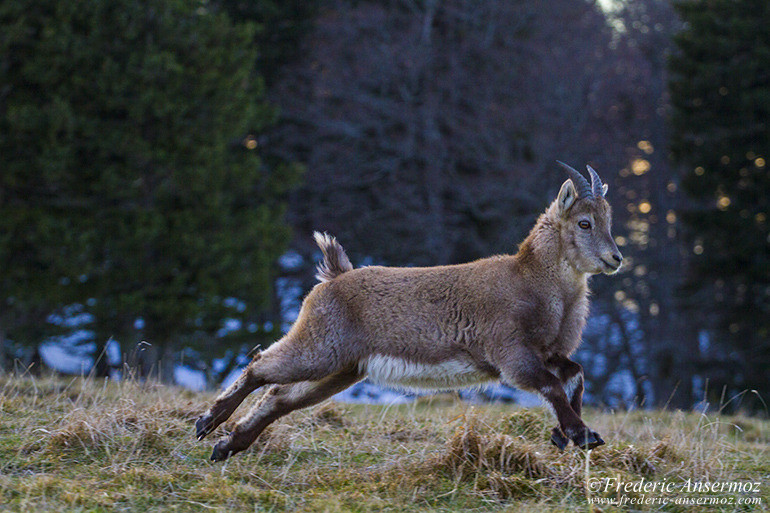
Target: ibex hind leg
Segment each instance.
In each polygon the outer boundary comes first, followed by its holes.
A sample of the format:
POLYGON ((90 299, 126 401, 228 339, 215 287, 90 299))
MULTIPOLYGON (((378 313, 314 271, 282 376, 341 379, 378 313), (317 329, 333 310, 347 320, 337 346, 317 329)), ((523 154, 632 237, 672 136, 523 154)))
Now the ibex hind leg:
POLYGON ((195 426, 197 439, 201 440, 217 428, 223 422, 227 420, 247 396, 253 391, 265 384, 256 379, 252 368, 261 355, 257 355, 253 361, 246 367, 236 381, 231 384, 226 390, 219 395, 212 406, 201 416, 197 420, 195 426))
POLYGON ((316 351, 294 339, 285 339, 278 342, 264 352, 257 354, 234 383, 218 396, 213 405, 196 422, 196 437, 201 440, 216 429, 220 424, 227 420, 251 392, 267 384, 286 384, 304 381, 315 381, 339 371, 339 362, 335 361, 330 352, 316 351), (309 367, 308 362, 313 363, 309 367))
POLYGON ((314 405, 347 388, 363 378, 361 374, 356 367, 329 376, 319 381, 311 382, 305 381, 297 383, 272 386, 245 417, 238 422, 232 432, 218 442, 213 449, 211 460, 216 461, 223 461, 231 456, 248 448, 264 430, 271 423, 292 411, 314 405))

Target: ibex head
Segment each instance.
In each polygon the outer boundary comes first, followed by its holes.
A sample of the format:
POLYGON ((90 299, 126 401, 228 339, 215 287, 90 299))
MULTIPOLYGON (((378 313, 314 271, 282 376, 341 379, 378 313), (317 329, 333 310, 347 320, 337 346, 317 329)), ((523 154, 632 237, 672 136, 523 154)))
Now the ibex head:
POLYGON ((582 174, 562 162, 558 162, 567 172, 570 178, 562 184, 557 199, 562 246, 566 249, 566 255, 569 262, 579 272, 594 274, 602 273, 613 274, 620 268, 622 256, 611 234, 611 209, 604 197, 607 191, 608 186, 602 182, 595 170, 587 166, 591 179, 590 185, 582 174))

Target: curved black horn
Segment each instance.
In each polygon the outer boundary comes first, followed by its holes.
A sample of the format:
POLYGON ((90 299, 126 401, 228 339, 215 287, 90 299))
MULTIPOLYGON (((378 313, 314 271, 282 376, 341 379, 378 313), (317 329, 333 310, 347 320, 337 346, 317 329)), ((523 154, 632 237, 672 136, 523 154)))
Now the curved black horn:
POLYGON ((597 172, 589 165, 586 165, 587 169, 589 172, 591 179, 591 187, 593 195, 598 198, 603 196, 602 191, 602 182, 597 172))
POLYGON ((589 198, 593 196, 591 187, 585 177, 573 168, 560 161, 556 162, 563 167, 567 172, 574 185, 576 188, 579 198, 589 198))

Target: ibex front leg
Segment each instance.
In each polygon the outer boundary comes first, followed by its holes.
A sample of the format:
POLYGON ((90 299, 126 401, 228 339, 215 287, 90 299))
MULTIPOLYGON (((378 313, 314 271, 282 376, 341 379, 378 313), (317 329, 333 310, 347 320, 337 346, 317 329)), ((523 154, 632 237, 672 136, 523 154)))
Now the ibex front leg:
MULTIPOLYGON (((582 411, 582 400, 584 389, 584 378, 582 366, 563 355, 555 355, 546 361, 546 366, 550 370, 560 379, 566 395, 571 407, 576 414, 580 416, 582 411)), ((559 426, 555 426, 552 431, 551 442, 561 450, 565 448, 569 441, 565 436, 559 426)), ((596 446, 603 445, 604 442, 599 434, 592 431, 592 435, 596 442, 596 446)))
MULTIPOLYGON (((562 450, 570 439, 579 447, 586 449, 592 449, 603 444, 603 440, 583 423, 579 413, 575 411, 568 398, 561 380, 553 373, 547 369, 542 359, 533 351, 524 347, 519 347, 509 355, 508 362, 501 369, 503 379, 522 389, 534 392, 540 395, 555 415, 559 424, 552 434, 552 442, 562 450)), ((576 396, 572 393, 572 400, 576 396)))

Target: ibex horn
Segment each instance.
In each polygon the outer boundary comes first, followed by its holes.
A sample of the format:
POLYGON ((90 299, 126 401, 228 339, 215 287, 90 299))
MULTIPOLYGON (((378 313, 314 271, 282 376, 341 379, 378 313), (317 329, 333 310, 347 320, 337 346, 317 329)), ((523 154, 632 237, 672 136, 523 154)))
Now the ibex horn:
POLYGON ((565 169, 576 188, 578 194, 578 198, 589 198, 593 196, 591 187, 585 177, 573 168, 560 161, 556 162, 565 169))
POLYGON ((603 194, 602 193, 602 182, 597 172, 589 165, 586 165, 587 169, 591 177, 591 185, 593 196, 600 198, 603 194))

